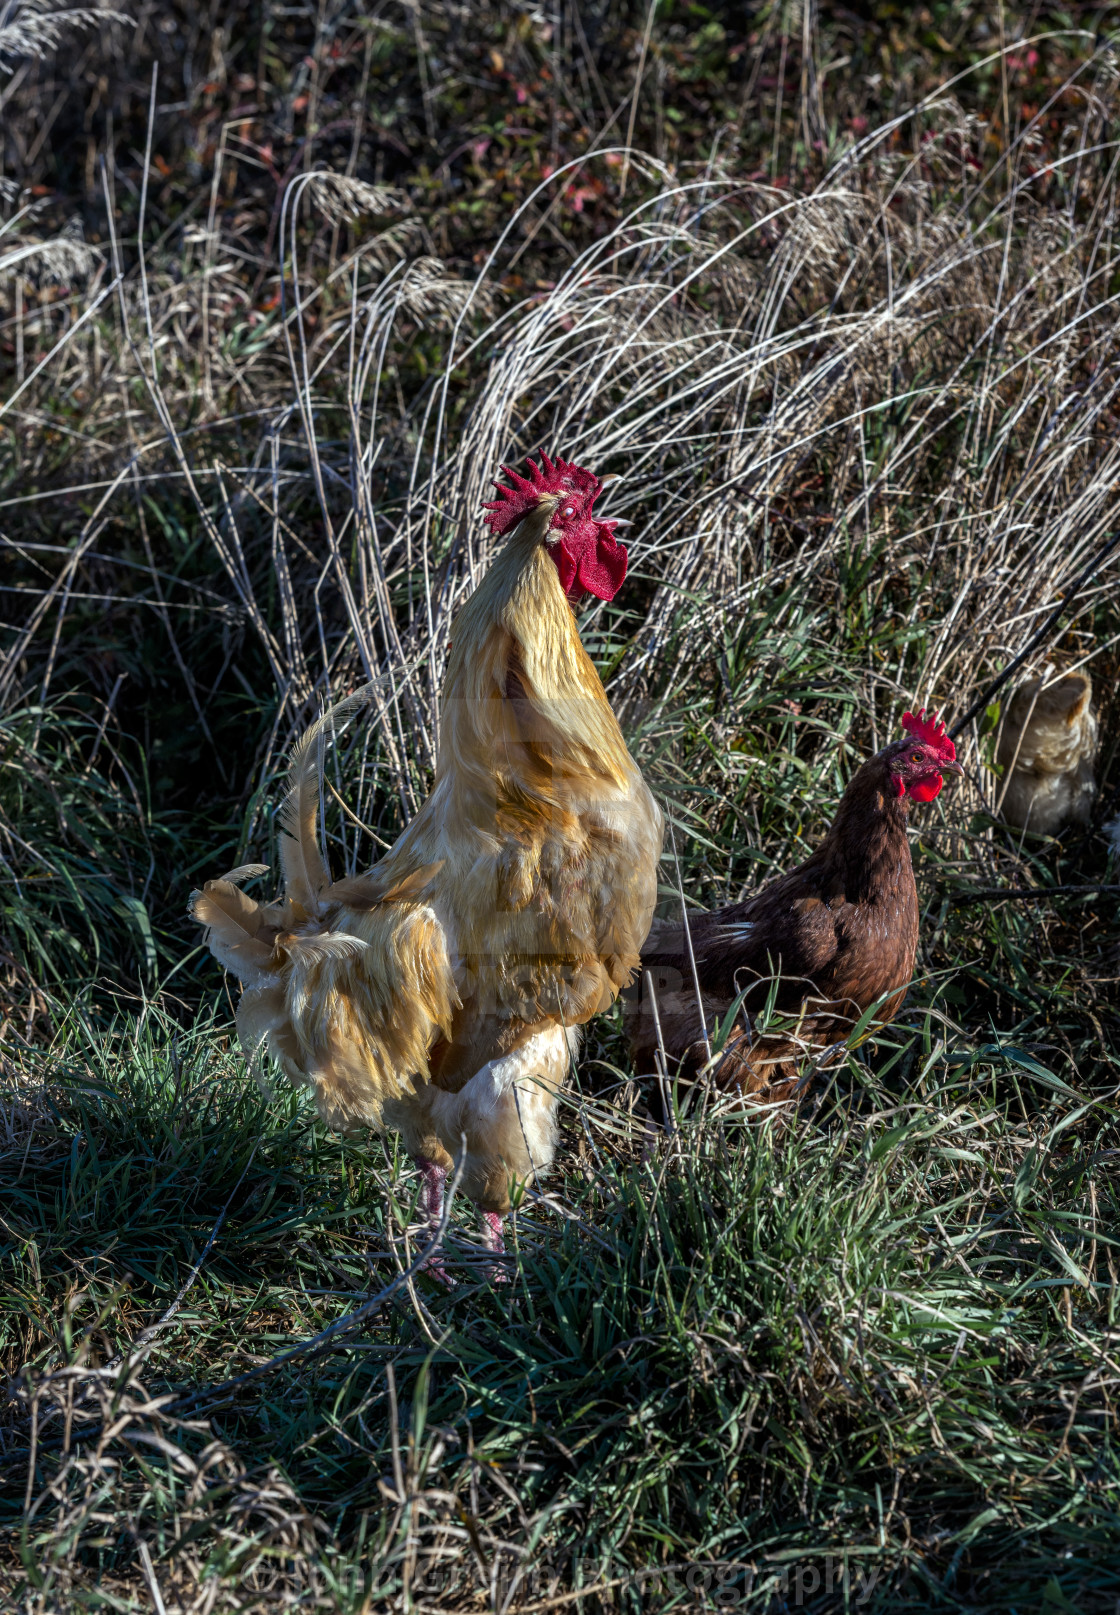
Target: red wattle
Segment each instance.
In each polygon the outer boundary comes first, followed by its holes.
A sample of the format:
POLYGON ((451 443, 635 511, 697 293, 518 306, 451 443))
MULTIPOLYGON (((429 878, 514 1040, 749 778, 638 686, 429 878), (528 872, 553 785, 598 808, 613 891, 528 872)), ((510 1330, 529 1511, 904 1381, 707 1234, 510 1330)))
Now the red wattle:
POLYGON ((615 540, 608 525, 595 523, 595 535, 576 532, 562 535, 550 547, 565 592, 571 598, 576 598, 585 591, 605 601, 610 601, 624 581, 627 569, 627 550, 615 540))
POLYGON ((580 561, 578 575, 582 587, 599 598, 609 602, 624 581, 627 571, 627 551, 613 537, 609 531, 602 531, 592 551, 586 551, 580 561))
POLYGON ((933 800, 941 790, 943 783, 943 778, 939 773, 919 780, 912 785, 909 793, 912 799, 920 803, 926 803, 933 800))

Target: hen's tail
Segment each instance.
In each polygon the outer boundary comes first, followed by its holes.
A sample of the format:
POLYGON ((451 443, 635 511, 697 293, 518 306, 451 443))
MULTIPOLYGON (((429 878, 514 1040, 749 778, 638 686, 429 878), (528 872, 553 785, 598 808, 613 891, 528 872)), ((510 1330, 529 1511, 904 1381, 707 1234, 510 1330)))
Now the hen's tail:
POLYGON ((269 1052, 291 1078, 312 1083, 323 1118, 335 1127, 380 1126, 385 1101, 400 1096, 409 1077, 428 1075, 428 1052, 438 1032, 450 1038, 452 1017, 458 1001, 442 925, 425 899, 440 868, 438 864, 402 870, 391 855, 368 874, 332 882, 318 843, 317 828, 322 744, 326 732, 359 703, 364 691, 328 711, 304 736, 293 753, 281 818, 282 897, 261 903, 241 892, 239 882, 267 871, 264 865, 243 865, 192 894, 191 914, 205 929, 210 952, 243 983, 237 1017, 240 1037, 250 1061, 269 1052))

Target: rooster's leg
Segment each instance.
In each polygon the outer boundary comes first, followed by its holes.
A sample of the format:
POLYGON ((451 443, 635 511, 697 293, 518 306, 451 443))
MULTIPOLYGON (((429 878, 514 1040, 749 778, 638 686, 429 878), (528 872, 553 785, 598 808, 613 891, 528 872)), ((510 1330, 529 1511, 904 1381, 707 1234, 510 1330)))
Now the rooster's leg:
MULTIPOLYGON (((483 1210, 481 1214, 482 1238, 485 1248, 496 1256, 504 1256, 506 1249, 503 1230, 504 1219, 502 1214, 496 1212, 483 1210)), ((490 1266, 489 1273, 492 1283, 509 1283, 509 1275, 504 1266, 498 1261, 490 1266)))
POLYGON ((503 1228, 504 1219, 500 1213, 489 1211, 482 1211, 481 1216, 483 1243, 488 1250, 495 1254, 505 1254, 505 1247, 503 1228))
MULTIPOLYGON (((422 1176, 421 1203, 426 1218, 429 1237, 434 1238, 438 1233, 444 1214, 444 1194, 447 1172, 445 1168, 426 1158, 420 1157, 417 1162, 422 1176)), ((424 1265, 424 1270, 441 1283, 450 1286, 452 1281, 437 1250, 424 1265)))

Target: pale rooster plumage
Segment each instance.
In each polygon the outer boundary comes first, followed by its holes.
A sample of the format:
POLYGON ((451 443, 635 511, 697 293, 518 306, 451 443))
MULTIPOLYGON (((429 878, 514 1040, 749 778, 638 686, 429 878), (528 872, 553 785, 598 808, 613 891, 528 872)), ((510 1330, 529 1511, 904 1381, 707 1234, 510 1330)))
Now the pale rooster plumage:
POLYGON ((1095 791, 1094 762, 1097 740, 1097 721, 1092 705, 1092 683, 1087 673, 1076 672, 1051 681, 1039 677, 1020 686, 1009 703, 998 744, 996 760, 1005 773, 1000 814, 1010 825, 1052 835, 1067 823, 1088 825, 1095 791))
POLYGON ((603 484, 578 467, 542 456, 542 468, 500 490, 487 521, 508 541, 455 621, 442 698, 439 754, 432 792, 392 849, 369 873, 332 883, 317 846, 318 744, 327 715, 295 749, 283 819, 283 898, 260 905, 240 892, 234 876, 210 882, 194 898, 193 915, 208 928, 211 951, 244 984, 237 1017, 246 1051, 268 1050, 290 1076, 312 1084, 321 1114, 334 1127, 395 1128, 426 1176, 425 1206, 438 1219, 444 1176, 458 1163, 463 1191, 481 1207, 490 1245, 501 1249, 500 1222, 515 1182, 529 1183, 551 1163, 556 1141, 556 1108, 583 1023, 610 1005, 634 973, 655 906, 661 815, 632 758, 580 639, 571 605, 586 589, 609 599, 625 574, 626 552, 590 510, 603 484))

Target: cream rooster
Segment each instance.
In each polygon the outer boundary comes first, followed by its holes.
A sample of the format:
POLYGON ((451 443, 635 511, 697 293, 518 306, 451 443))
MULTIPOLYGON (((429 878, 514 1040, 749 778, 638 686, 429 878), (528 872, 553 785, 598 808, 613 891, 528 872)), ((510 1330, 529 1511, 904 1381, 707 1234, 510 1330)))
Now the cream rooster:
POLYGON ((441 1221, 446 1174, 461 1165, 463 1190, 482 1209, 485 1244, 500 1253, 512 1185, 529 1183, 550 1164, 556 1145, 556 1109, 584 1023, 611 1004, 635 971, 655 907, 662 814, 638 771, 579 637, 571 604, 586 592, 610 600, 626 574, 626 551, 591 509, 604 484, 586 469, 542 454, 525 478, 511 471, 484 519, 507 542, 455 621, 441 705, 441 738, 433 791, 391 850, 369 873, 332 884, 317 847, 318 724, 296 749, 282 823, 283 898, 261 905, 239 891, 239 870, 194 894, 192 914, 207 928, 210 951, 243 982, 237 1022, 246 1051, 268 1050, 290 1077, 312 1084, 323 1119, 338 1129, 395 1127, 424 1175, 423 1202, 433 1228, 441 1221))
POLYGON ((1081 671, 1056 679, 1034 678, 1018 688, 1008 706, 996 756, 1006 779, 1000 810, 1004 819, 1018 828, 1054 835, 1066 822, 1088 825, 1096 787, 1093 764, 1097 740, 1097 720, 1092 707, 1092 680, 1081 671))

